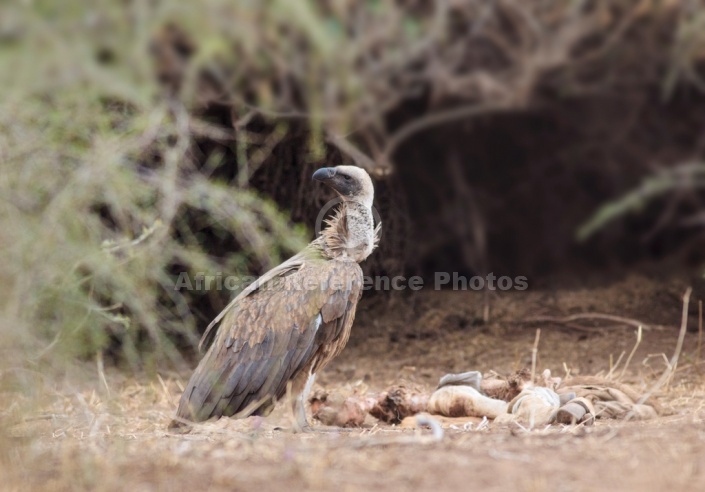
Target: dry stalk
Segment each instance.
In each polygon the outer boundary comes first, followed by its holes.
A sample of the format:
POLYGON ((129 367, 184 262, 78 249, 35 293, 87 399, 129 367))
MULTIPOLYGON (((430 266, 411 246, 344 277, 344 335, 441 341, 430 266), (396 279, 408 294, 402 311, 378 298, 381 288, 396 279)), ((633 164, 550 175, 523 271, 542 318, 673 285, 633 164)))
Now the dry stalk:
POLYGON ((636 342, 625 363, 625 365, 617 381, 619 381, 623 378, 628 367, 632 359, 642 340, 642 333, 643 331, 640 325, 637 330, 637 338, 636 342))
POLYGON ((565 375, 563 379, 566 380, 570 378, 571 372, 570 368, 567 366, 566 362, 563 362, 563 368, 565 372, 565 375))
POLYGON ((617 363, 613 363, 613 354, 610 354, 610 369, 608 373, 605 377, 608 379, 611 379, 612 375, 619 365, 626 352, 622 351, 616 362, 617 363))
POLYGON ((97 371, 100 379, 102 383, 105 388, 107 395, 110 400, 111 396, 111 392, 106 379, 104 368, 104 360, 102 351, 98 351, 96 355, 96 359, 97 371))
POLYGON ((703 332, 703 317, 702 300, 698 300, 698 312, 699 316, 698 323, 698 332, 697 351, 696 362, 699 362, 701 357, 702 340, 703 332))
MULTIPOLYGON (((688 313, 688 308, 692 289, 690 286, 683 295, 683 304, 681 325, 678 340, 674 354, 660 378, 637 402, 637 404, 642 404, 645 402, 669 380, 676 370, 678 361, 681 351, 687 327, 688 313)), ((631 420, 634 415, 632 411, 626 416, 625 420, 631 420)))
POLYGON ((537 359, 539 341, 540 339, 541 329, 537 329, 536 334, 535 341, 532 348, 532 360, 531 379, 532 383, 535 383, 535 379, 537 359))
POLYGON ((172 397, 167 385, 166 384, 162 377, 158 372, 157 376, 161 386, 164 394, 166 398, 166 401, 171 402, 172 402, 172 397))

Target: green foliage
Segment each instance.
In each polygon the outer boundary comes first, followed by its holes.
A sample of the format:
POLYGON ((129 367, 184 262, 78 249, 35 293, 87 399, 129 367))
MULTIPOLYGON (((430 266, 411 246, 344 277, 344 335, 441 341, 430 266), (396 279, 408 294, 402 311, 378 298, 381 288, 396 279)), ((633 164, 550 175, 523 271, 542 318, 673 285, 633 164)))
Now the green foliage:
POLYGON ((327 132, 344 135, 357 125, 380 122, 385 109, 379 101, 395 100, 398 84, 389 78, 424 46, 416 45, 433 23, 404 12, 390 2, 264 2, 208 0, 200 2, 150 2, 111 0, 41 0, 0 5, 0 98, 0 246, 3 310, 15 312, 7 326, 26 326, 41 355, 63 352, 71 356, 91 356, 116 340, 131 365, 180 359, 173 340, 197 341, 196 321, 192 313, 194 293, 173 290, 177 272, 244 274, 255 264, 263 270, 304 245, 307 234, 290 226, 274 204, 248 188, 249 178, 288 132, 290 120, 304 119, 308 133, 308 158, 319 160, 326 154, 327 132), (187 60, 159 59, 152 44, 173 24, 197 47, 187 60), (197 117, 214 101, 233 110, 233 129, 219 127, 197 117), (224 142, 238 159, 224 164, 222 150, 199 156, 195 139, 224 142), (209 242, 234 238, 240 250, 217 258, 209 253, 209 242), (207 178, 220 167, 238 165, 235 184, 207 178), (158 85, 157 74, 165 60, 179 86, 158 85), (371 56, 365 29, 374 30, 375 55, 371 56), (247 126, 254 116, 260 118, 256 132, 247 126), (213 83, 204 85, 204 73, 213 83))
POLYGON ((637 212, 642 209, 651 201, 658 197, 682 188, 692 188, 705 186, 705 164, 695 163, 689 163, 670 169, 663 170, 656 175, 647 177, 640 186, 623 196, 600 207, 590 219, 578 229, 577 236, 578 241, 584 241, 611 222, 630 213, 637 212))
MULTIPOLYGON (((182 101, 162 97, 156 84, 147 49, 152 34, 175 12, 149 7, 146 2, 87 2, 38 2, 0 7, 0 86, 4 87, 0 102, 0 248, 1 309, 13 309, 23 326, 29 326, 35 346, 47 347, 37 355, 60 352, 70 356, 89 356, 106 347, 111 339, 119 342, 126 360, 134 366, 180 359, 174 346, 175 334, 195 345, 199 323, 189 310, 194 294, 173 289, 178 271, 234 274, 247 272, 253 263, 267 267, 306 244, 304 231, 293 229, 275 205, 241 183, 239 187, 209 179, 197 171, 190 153, 194 139, 194 128, 209 128, 193 116, 194 88, 184 90, 182 101), (208 240, 214 237, 234 237, 242 249, 223 258, 209 256, 208 240)), ((215 37, 203 40, 209 55, 219 51, 215 37)))

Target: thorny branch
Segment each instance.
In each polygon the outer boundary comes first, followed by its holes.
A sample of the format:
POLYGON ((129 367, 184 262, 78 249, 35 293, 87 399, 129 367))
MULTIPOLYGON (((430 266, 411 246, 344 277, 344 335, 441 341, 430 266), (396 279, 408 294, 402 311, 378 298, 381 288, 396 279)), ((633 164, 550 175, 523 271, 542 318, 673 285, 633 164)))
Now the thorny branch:
POLYGON ((211 99, 201 99, 202 106, 214 103, 230 106, 239 117, 232 126, 243 129, 253 121, 254 117, 303 120, 323 137, 322 141, 359 166, 383 174, 392 169, 396 151, 412 137, 440 125, 451 124, 502 111, 523 111, 540 100, 540 91, 549 85, 563 92, 580 91, 584 84, 582 73, 613 55, 618 41, 629 35, 640 23, 667 16, 669 9, 675 11, 680 2, 669 2, 658 9, 641 2, 625 2, 621 0, 561 2, 446 0, 427 5, 414 2, 385 2, 376 10, 361 2, 321 2, 320 11, 310 9, 300 16, 283 7, 281 17, 264 10, 258 13, 274 26, 282 25, 283 35, 261 37, 255 41, 234 40, 239 53, 234 67, 207 68, 212 80, 211 99), (388 116, 411 100, 427 105, 421 117, 391 121, 388 116), (332 32, 323 31, 318 24, 336 26, 332 32), (245 56, 253 51, 253 41, 260 57, 245 56))

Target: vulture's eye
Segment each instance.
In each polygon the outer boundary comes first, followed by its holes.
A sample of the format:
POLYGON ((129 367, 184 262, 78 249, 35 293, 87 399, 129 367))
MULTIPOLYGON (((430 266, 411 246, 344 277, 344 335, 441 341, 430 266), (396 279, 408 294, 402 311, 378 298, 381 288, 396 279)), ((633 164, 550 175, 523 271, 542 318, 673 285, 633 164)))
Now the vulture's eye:
POLYGON ((347 181, 351 181, 351 176, 347 175, 343 175, 344 180, 347 181))

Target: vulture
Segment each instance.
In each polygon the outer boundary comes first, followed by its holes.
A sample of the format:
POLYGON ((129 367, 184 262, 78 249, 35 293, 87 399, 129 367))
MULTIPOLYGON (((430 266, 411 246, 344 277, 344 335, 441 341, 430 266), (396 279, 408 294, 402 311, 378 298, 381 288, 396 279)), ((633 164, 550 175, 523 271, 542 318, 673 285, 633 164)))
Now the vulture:
POLYGON ((353 166, 338 166, 318 169, 311 178, 332 188, 340 196, 338 208, 325 223, 320 235, 298 254, 266 273, 238 294, 207 327, 199 346, 203 350, 207 350, 190 379, 182 395, 175 418, 168 427, 174 429, 221 416, 242 418, 252 415, 269 415, 276 402, 288 394, 292 397, 295 431, 310 431, 305 411, 305 401, 316 374, 341 352, 349 338, 357 305, 363 291, 363 274, 359 263, 366 259, 375 248, 379 239, 381 223, 375 227, 372 211, 374 191, 371 179, 363 169, 353 166))

